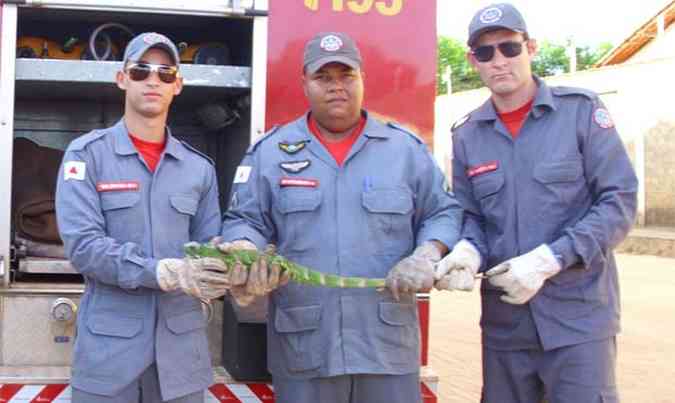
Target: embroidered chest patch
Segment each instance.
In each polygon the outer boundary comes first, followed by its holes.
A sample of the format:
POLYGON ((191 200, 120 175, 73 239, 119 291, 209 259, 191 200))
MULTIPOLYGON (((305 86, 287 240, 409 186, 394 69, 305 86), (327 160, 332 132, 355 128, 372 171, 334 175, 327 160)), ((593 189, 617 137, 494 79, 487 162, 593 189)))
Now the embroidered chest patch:
POLYGON ((296 178, 282 177, 280 180, 280 187, 308 187, 315 188, 319 186, 319 181, 315 179, 300 178, 296 178))
POLYGON ((468 178, 472 178, 483 174, 497 170, 499 165, 498 161, 491 161, 486 163, 479 165, 471 167, 467 169, 466 174, 468 178))
POLYGON ((305 140, 294 143, 290 143, 282 142, 278 143, 279 148, 283 151, 288 154, 294 154, 300 151, 305 148, 307 142, 308 141, 305 140))
POLYGON ((311 160, 305 160, 301 161, 293 161, 281 162, 279 165, 283 170, 289 173, 298 173, 308 168, 311 164, 311 160))
POLYGON ((138 191, 140 187, 139 182, 135 181, 124 181, 122 182, 98 182, 96 186, 98 192, 126 191, 138 191))

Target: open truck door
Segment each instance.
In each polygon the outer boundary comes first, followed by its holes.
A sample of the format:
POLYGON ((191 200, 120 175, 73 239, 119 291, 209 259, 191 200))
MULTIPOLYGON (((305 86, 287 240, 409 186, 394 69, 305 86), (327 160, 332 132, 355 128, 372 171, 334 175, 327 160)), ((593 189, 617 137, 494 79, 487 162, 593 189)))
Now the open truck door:
MULTIPOLYGON (((120 57, 131 32, 162 31, 182 46, 181 70, 185 78, 185 91, 174 101, 169 122, 178 136, 215 160, 221 194, 221 207, 227 208, 230 183, 246 148, 272 126, 288 122, 308 108, 300 86, 302 51, 305 41, 319 31, 336 30, 346 31, 357 40, 364 56, 366 77, 366 107, 385 121, 392 120, 405 124, 432 144, 436 62, 435 2, 396 0, 203 0, 197 1, 161 0, 4 0, 0 9, 0 194, 0 246, 0 402, 70 402, 70 365, 77 308, 84 282, 67 261, 53 252, 59 243, 17 237, 17 207, 11 203, 17 186, 29 186, 29 180, 13 182, 14 174, 24 166, 13 153, 16 138, 51 154, 63 151, 71 140, 93 129, 108 127, 121 117, 123 94, 115 87, 114 76, 121 66, 120 57)), ((210 318, 208 334, 216 382, 206 393, 205 402, 274 402, 274 393, 268 379, 236 379, 226 369, 233 368, 232 355, 240 362, 252 359, 242 344, 233 355, 231 333, 265 325, 236 316, 222 300, 207 308, 210 318)), ((421 296, 419 305, 423 339, 421 388, 425 403, 436 402, 437 379, 427 364, 428 296, 421 296)))

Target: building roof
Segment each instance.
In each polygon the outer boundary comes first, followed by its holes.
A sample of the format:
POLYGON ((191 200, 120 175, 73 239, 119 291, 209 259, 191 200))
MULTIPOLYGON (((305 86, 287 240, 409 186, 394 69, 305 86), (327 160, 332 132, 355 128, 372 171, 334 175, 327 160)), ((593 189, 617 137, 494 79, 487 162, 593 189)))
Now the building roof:
POLYGON ((657 13, 644 24, 635 31, 626 39, 620 44, 613 49, 595 64, 595 67, 599 67, 623 63, 634 55, 657 36, 658 26, 658 18, 663 15, 664 22, 664 30, 668 29, 669 26, 675 22, 675 2, 674 0, 657 13))

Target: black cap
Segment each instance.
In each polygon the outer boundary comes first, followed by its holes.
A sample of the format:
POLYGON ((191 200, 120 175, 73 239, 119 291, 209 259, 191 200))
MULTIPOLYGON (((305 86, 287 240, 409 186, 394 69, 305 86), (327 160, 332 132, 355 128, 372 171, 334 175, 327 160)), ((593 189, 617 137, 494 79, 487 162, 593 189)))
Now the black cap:
POLYGON ((486 32, 498 29, 505 29, 520 33, 527 33, 527 28, 524 20, 521 14, 512 4, 506 3, 499 3, 490 5, 479 10, 473 17, 469 26, 469 31, 468 46, 472 47, 481 35, 486 32))
POLYGON ((312 74, 328 63, 337 62, 344 64, 354 69, 360 69, 362 61, 360 53, 354 41, 348 35, 338 32, 325 32, 318 34, 309 41, 307 43, 304 50, 303 67, 308 74, 312 74))

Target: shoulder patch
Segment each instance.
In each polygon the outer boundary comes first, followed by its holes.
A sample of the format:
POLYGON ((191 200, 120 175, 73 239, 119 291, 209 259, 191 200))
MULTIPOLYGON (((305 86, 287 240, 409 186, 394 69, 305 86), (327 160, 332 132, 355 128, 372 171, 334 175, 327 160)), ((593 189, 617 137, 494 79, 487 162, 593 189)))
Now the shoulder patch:
POLYGON ((83 135, 75 139, 69 144, 68 149, 72 151, 80 151, 84 149, 87 145, 103 137, 107 132, 104 128, 101 130, 94 130, 83 135))
POLYGON ((572 87, 560 86, 551 87, 551 92, 555 95, 559 96, 563 96, 578 95, 583 96, 591 100, 597 99, 597 94, 590 90, 584 88, 572 87))
POLYGON ((424 144, 424 141, 416 134, 411 130, 404 126, 392 121, 389 121, 387 124, 388 127, 401 131, 409 135, 415 139, 418 143, 423 144, 424 144))
POLYGON ((253 143, 250 145, 246 152, 246 154, 250 154, 255 151, 255 150, 258 146, 260 144, 265 140, 272 136, 280 127, 279 125, 275 125, 267 132, 253 143))
POLYGON ((466 123, 469 119, 471 115, 470 113, 464 116, 453 123, 451 127, 451 131, 453 132, 460 127, 466 123))
POLYGON ((600 107, 594 110, 593 119, 596 124, 600 127, 604 129, 608 129, 614 127, 614 123, 608 110, 604 107, 600 107))
POLYGON ((194 147, 188 143, 182 140, 179 140, 180 143, 188 149, 206 159, 209 163, 215 167, 215 163, 213 159, 206 154, 198 150, 194 147))

